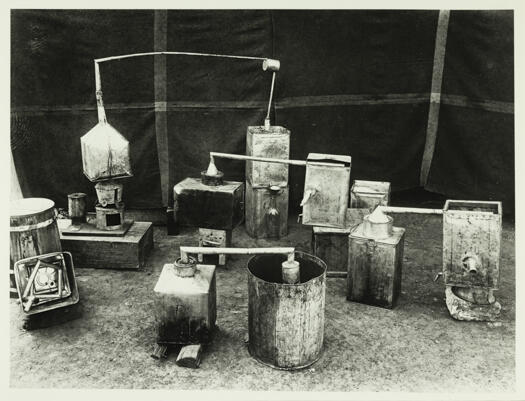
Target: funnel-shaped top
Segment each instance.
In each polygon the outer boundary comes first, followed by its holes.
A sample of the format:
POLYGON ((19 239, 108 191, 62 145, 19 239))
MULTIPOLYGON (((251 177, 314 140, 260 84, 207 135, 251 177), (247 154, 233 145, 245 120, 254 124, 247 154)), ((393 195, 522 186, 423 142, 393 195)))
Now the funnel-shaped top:
POLYGON ((132 176, 130 162, 129 143, 116 129, 106 122, 100 122, 81 138, 81 145, 84 173, 89 180, 93 182, 113 178, 122 178, 132 176))

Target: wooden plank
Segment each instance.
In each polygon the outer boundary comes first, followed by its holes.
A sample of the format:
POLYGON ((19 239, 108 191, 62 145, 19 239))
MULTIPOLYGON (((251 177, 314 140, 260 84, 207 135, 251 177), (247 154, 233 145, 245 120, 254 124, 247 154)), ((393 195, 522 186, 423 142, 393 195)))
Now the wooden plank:
POLYGON ((60 237, 63 249, 72 253, 75 263, 75 267, 94 268, 121 269, 139 269, 143 267, 147 257, 153 247, 153 234, 152 223, 146 222, 135 222, 124 236, 120 237, 86 236, 76 236, 60 235, 60 237))
POLYGON ((103 230, 98 228, 94 225, 89 223, 82 223, 79 225, 70 225, 61 229, 61 235, 82 236, 124 236, 129 229, 134 223, 132 220, 126 220, 120 229, 116 230, 103 230))
POLYGON ((180 351, 176 360, 177 365, 179 366, 191 368, 198 368, 200 364, 201 360, 202 346, 201 344, 194 344, 192 345, 187 345, 182 347, 180 351))

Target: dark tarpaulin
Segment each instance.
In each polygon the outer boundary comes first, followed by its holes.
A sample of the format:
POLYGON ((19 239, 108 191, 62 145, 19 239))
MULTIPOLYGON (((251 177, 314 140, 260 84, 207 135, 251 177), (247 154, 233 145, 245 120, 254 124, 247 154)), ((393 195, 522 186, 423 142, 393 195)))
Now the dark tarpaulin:
POLYGON ((427 186, 429 190, 445 194, 451 197, 480 200, 503 200, 504 212, 514 212, 514 116, 513 112, 514 90, 513 11, 451 11, 444 67, 442 93, 461 103, 466 98, 486 104, 485 109, 479 106, 463 106, 450 104, 442 97, 436 146, 427 186))
MULTIPOLYGON (((438 11, 296 10, 168 10, 167 15, 166 50, 218 53, 278 58, 282 61, 275 93, 275 122, 292 130, 291 157, 304 159, 310 151, 352 155, 352 179, 390 180, 394 191, 417 186, 425 139, 438 11)), ((154 50, 154 10, 12 10, 12 31, 12 149, 24 196, 46 196, 65 206, 68 192, 83 191, 94 196, 93 185, 82 175, 79 138, 96 123, 93 58, 154 50)), ((166 56, 167 121, 168 146, 159 150, 168 152, 169 187, 187 176, 197 177, 207 165, 209 150, 245 153, 246 127, 263 123, 271 76, 261 70, 260 62, 166 56)), ((474 107, 442 104, 435 152, 427 188, 453 197, 513 199, 513 114, 489 111, 474 107)), ((144 57, 101 64, 103 92, 109 121, 131 142, 133 178, 126 180, 124 196, 129 208, 161 208, 162 204, 155 120, 154 57, 144 57)), ((513 102, 512 12, 451 12, 442 95, 478 100, 513 102)), ((304 184, 304 168, 290 168, 290 207, 297 211, 304 184)), ((244 162, 221 160, 217 163, 230 180, 244 180, 244 162)))
MULTIPOLYGON (((351 179, 391 180, 394 190, 417 186, 428 113, 428 94, 432 70, 434 38, 438 11, 284 11, 275 13, 275 51, 282 64, 277 87, 277 123, 290 129, 292 133, 291 152, 293 158, 305 159, 309 152, 352 155, 351 179), (315 106, 321 96, 325 99, 327 106, 315 106), (295 107, 299 100, 305 107, 295 107)), ((292 167, 290 171, 290 205, 297 211, 302 195, 304 180, 304 168, 292 167)))

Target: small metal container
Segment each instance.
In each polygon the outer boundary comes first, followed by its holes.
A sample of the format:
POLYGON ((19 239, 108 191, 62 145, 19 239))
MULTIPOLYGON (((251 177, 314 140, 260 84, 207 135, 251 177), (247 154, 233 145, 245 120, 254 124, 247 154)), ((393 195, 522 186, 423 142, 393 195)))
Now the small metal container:
POLYGON ((110 231, 123 229, 124 219, 124 203, 119 203, 111 207, 103 207, 100 205, 95 205, 96 215, 96 226, 98 229, 110 231))
POLYGON ((350 208, 367 208, 374 209, 377 205, 388 206, 390 199, 390 182, 355 180, 351 190, 351 199, 350 208))
POLYGON ((72 224, 80 224, 86 222, 86 199, 87 195, 84 193, 74 193, 68 195, 68 212, 69 216, 72 221, 72 224))
POLYGON ((108 205, 113 205, 121 202, 122 200, 123 185, 121 182, 113 180, 99 181, 95 186, 98 202, 104 207, 108 205))

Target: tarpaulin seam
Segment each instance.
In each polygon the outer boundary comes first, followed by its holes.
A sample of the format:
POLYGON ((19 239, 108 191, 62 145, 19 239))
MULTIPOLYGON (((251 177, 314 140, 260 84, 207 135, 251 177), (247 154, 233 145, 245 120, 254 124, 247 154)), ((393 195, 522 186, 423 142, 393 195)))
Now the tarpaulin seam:
MULTIPOLYGON (((377 95, 373 94, 288 97, 274 102, 274 107, 280 109, 307 107, 361 105, 402 104, 416 104, 428 102, 432 94, 426 93, 407 93, 405 94, 395 94, 377 95)), ((167 111, 182 111, 186 109, 199 109, 203 108, 214 109, 266 109, 266 102, 260 101, 209 101, 205 102, 175 101, 164 102, 159 101, 152 103, 121 103, 105 104, 105 109, 120 112, 138 110, 167 111)), ((441 104, 478 109, 494 112, 510 114, 514 114, 514 102, 475 99, 459 95, 439 94, 441 104)), ((11 109, 11 114, 18 114, 27 116, 51 113, 79 113, 96 111, 96 106, 79 104, 70 106, 44 106, 40 105, 30 106, 18 106, 11 109)))
POLYGON ((424 187, 428 181, 428 177, 433 157, 437 135, 439 115, 439 110, 441 99, 441 93, 446 46, 449 21, 450 10, 440 10, 437 24, 435 45, 433 66, 431 88, 429 111, 427 123, 426 137, 420 172, 420 185, 424 187))

